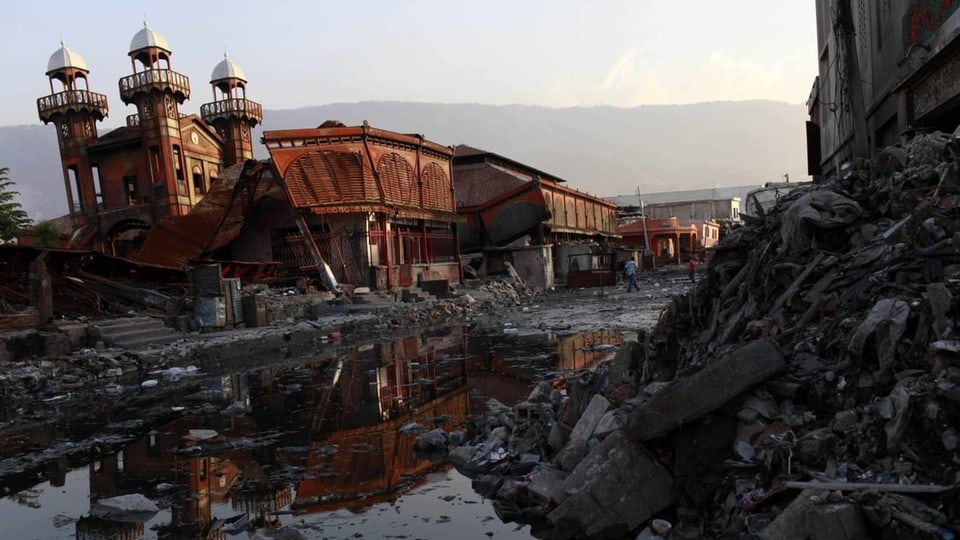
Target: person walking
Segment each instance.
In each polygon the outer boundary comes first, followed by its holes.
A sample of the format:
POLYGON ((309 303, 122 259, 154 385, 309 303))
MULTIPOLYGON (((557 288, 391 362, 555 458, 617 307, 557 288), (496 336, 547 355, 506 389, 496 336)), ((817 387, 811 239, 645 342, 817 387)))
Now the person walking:
POLYGON ((639 288, 637 282, 637 265, 634 258, 632 256, 629 261, 626 262, 625 266, 625 270, 628 281, 627 292, 629 293, 632 289, 636 289, 639 293, 639 288))
POLYGON ((694 259, 690 258, 688 263, 688 267, 689 275, 690 282, 695 282, 695 276, 696 264, 694 259))

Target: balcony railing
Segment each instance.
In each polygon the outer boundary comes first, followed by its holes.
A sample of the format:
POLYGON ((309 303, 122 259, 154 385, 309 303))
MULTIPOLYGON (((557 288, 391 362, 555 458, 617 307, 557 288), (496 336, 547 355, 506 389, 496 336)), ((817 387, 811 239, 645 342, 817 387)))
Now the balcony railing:
POLYGON ((162 69, 150 69, 124 77, 119 80, 119 86, 121 97, 127 104, 131 103, 135 95, 141 92, 149 90, 171 91, 184 99, 190 96, 189 77, 174 71, 162 69))
POLYGON ((237 117, 255 120, 258 124, 262 119, 262 107, 259 103, 245 99, 237 98, 230 98, 208 103, 202 105, 200 110, 201 116, 204 120, 210 123, 218 119, 233 117, 237 117))
POLYGON ((42 97, 37 100, 38 111, 40 119, 45 122, 50 122, 55 115, 65 113, 69 111, 92 113, 99 121, 108 115, 107 97, 103 94, 82 90, 69 90, 42 97))

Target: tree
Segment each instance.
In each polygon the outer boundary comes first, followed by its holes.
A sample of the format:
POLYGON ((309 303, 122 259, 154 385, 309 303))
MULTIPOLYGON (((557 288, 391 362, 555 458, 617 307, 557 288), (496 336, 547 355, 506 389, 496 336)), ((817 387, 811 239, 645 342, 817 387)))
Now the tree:
POLYGON ((22 229, 30 226, 32 222, 17 199, 19 192, 13 190, 15 183, 9 176, 9 168, 0 166, 0 240, 9 241, 19 236, 22 229))
POLYGON ((60 231, 54 222, 49 220, 44 220, 37 223, 34 227, 34 231, 35 239, 32 245, 43 248, 54 248, 59 247, 59 243, 60 231))

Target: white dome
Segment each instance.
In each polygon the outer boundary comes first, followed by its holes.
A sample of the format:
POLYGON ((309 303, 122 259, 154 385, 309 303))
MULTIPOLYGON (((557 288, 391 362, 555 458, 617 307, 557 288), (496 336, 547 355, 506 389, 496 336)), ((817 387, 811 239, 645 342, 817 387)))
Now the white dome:
POLYGON ((167 52, 171 52, 167 42, 163 37, 148 26, 145 21, 143 28, 132 38, 130 46, 130 54, 147 48, 155 47, 167 52))
POLYGON ((211 76, 211 83, 226 79, 237 79, 246 82, 246 78, 242 69, 234 62, 227 58, 226 53, 224 56, 224 60, 217 64, 213 70, 211 76))
POLYGON ((77 53, 67 47, 61 42, 61 46, 57 51, 53 53, 49 59, 47 69, 47 74, 67 68, 71 68, 88 71, 86 64, 82 57, 77 53))

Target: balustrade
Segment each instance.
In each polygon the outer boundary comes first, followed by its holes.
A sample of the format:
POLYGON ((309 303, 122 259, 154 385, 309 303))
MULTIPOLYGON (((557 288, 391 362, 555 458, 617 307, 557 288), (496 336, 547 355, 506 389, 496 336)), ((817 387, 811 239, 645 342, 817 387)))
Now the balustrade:
POLYGON ((86 90, 68 90, 39 98, 37 102, 38 110, 41 120, 48 121, 52 115, 65 112, 69 110, 92 112, 101 119, 108 114, 107 96, 86 90))
POLYGON ((239 98, 230 98, 208 103, 202 105, 200 111, 203 118, 208 121, 222 117, 237 116, 253 118, 259 121, 262 120, 262 107, 259 103, 245 99, 239 98))
POLYGON ((181 94, 185 97, 189 96, 190 92, 189 77, 174 71, 163 69, 151 69, 132 74, 124 77, 119 80, 120 93, 124 100, 128 100, 134 95, 146 89, 157 88, 164 90, 168 89, 181 94))

